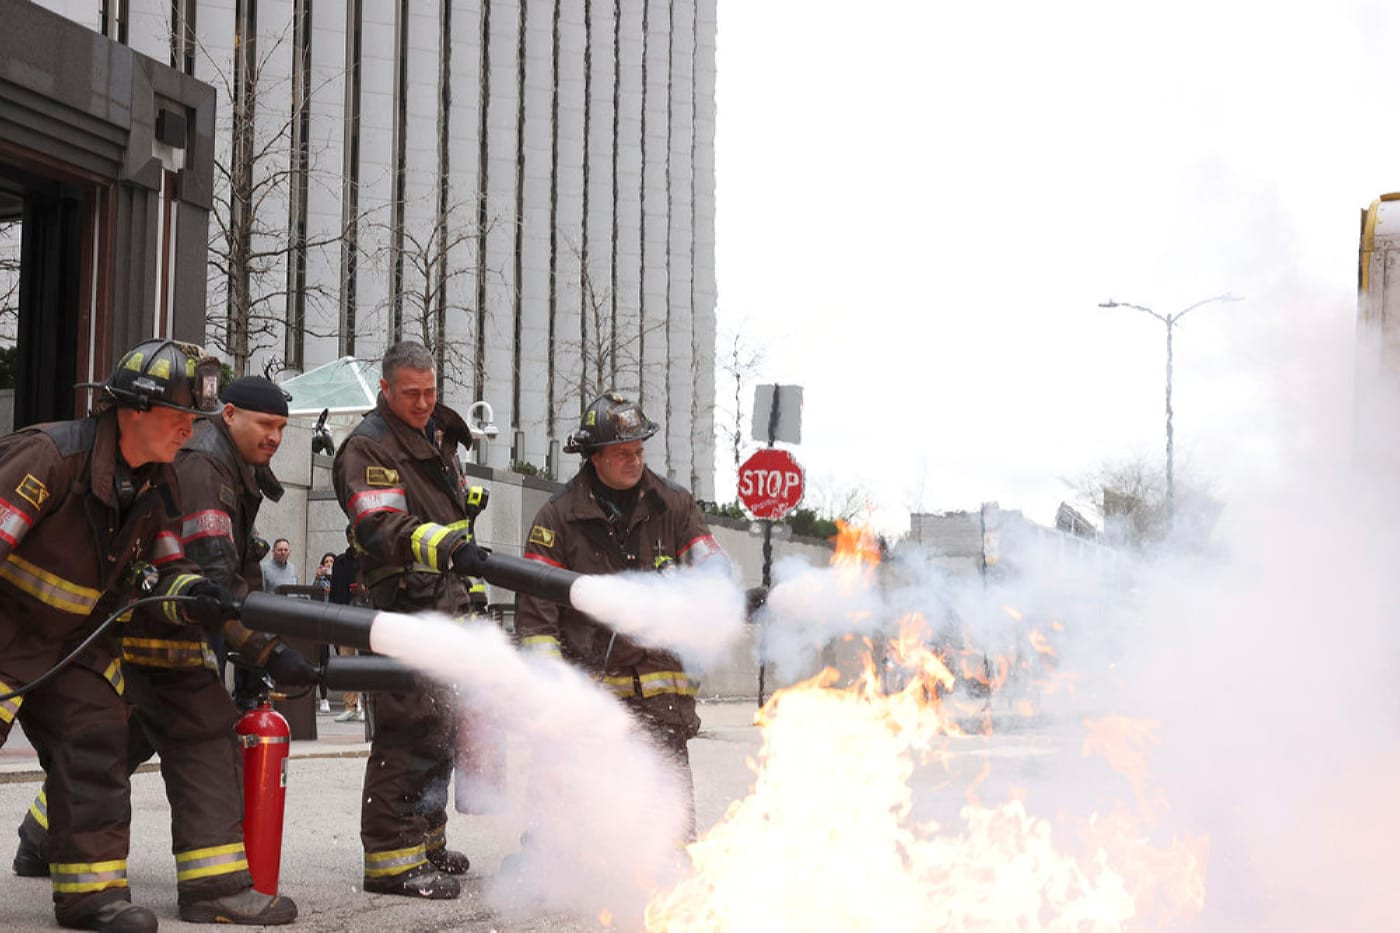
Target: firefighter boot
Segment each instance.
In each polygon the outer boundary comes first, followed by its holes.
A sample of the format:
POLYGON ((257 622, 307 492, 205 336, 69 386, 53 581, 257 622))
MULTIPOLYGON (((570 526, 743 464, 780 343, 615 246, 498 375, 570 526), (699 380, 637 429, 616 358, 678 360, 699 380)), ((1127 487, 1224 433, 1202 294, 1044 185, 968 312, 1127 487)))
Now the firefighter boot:
POLYGON ((364 877, 363 888, 368 893, 383 893, 431 899, 456 899, 460 894, 460 885, 457 879, 438 870, 430 864, 404 873, 377 877, 364 877))
POLYGON ((178 916, 182 921, 194 923, 222 923, 263 926, 281 925, 293 922, 297 916, 297 905, 288 897, 262 893, 250 886, 234 894, 194 901, 181 900, 178 906, 178 916))
POLYGON ((427 857, 430 863, 437 869, 450 875, 462 875, 468 872, 470 865, 468 857, 463 853, 443 847, 427 850, 427 857))
POLYGON ((25 834, 22 827, 19 834, 20 842, 13 861, 13 870, 16 875, 23 877, 48 877, 50 873, 49 865, 41 843, 34 840, 25 834))
POLYGON ((108 901, 95 909, 57 918, 60 925, 67 928, 98 931, 102 933, 155 933, 159 929, 156 915, 149 909, 135 905, 124 899, 108 901))

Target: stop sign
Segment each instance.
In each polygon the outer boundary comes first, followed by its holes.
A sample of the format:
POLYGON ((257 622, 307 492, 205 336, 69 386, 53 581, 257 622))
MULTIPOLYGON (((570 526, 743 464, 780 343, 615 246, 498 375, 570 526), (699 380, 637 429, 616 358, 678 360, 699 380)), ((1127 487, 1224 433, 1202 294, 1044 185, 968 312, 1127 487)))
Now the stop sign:
POLYGON ((756 519, 778 520, 799 503, 803 493, 803 473, 795 459, 786 451, 774 448, 763 448, 751 455, 740 467, 738 473, 738 493, 741 503, 756 519))

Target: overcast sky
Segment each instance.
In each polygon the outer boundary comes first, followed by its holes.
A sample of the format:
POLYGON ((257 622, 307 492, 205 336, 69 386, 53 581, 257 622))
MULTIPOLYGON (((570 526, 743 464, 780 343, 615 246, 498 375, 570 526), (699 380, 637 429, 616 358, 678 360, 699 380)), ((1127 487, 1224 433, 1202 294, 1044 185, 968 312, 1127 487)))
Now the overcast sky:
MULTIPOLYGON (((1224 498, 1317 437, 1301 438, 1297 409, 1348 378, 1354 324, 1358 211, 1383 191, 1400 190, 1400 118, 1394 111, 1397 14, 1389 4, 1187 1, 1155 5, 1087 0, 985 4, 875 0, 856 5, 825 0, 747 0, 718 4, 717 252, 720 327, 740 328, 769 358, 754 380, 801 384, 806 394, 802 444, 795 449, 818 505, 854 488, 867 492, 885 531, 906 529, 908 510, 972 509, 991 499, 1049 525, 1071 479, 1112 458, 1163 457, 1165 327, 1139 312, 1098 308, 1108 297, 1171 312, 1227 290, 1246 300, 1197 309, 1176 329, 1174 395, 1178 474, 1197 473, 1224 498)), ((717 495, 732 498, 733 476, 720 472, 717 495)))

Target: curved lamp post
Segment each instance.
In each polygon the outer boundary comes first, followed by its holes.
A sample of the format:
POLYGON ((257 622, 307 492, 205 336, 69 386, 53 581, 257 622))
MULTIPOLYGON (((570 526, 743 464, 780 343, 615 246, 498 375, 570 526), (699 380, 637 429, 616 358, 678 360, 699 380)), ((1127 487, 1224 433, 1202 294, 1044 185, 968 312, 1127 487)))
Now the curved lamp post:
POLYGON ((1174 487, 1172 382, 1173 360, 1173 327, 1185 315, 1202 306, 1217 302, 1233 302, 1243 300, 1229 293, 1224 293, 1195 303, 1177 312, 1165 315, 1147 307, 1131 303, 1110 300, 1100 303, 1101 308, 1125 308, 1139 311, 1150 315, 1163 323, 1166 328, 1166 375, 1165 398, 1166 422, 1166 508, 1169 528, 1174 520, 1174 487))

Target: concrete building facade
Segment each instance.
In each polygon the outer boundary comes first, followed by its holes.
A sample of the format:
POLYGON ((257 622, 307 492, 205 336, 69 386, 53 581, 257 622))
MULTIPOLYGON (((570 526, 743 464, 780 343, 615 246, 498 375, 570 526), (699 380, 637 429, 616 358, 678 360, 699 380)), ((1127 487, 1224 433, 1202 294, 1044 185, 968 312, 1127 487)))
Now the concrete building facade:
POLYGON ((558 450, 590 398, 607 387, 635 396, 664 429, 648 450, 653 467, 707 499, 713 499, 715 293, 714 230, 715 0, 43 0, 42 6, 214 86, 217 93, 216 166, 209 252, 207 339, 242 371, 299 372, 347 355, 374 359, 396 338, 419 338, 439 355, 444 400, 461 410, 480 399, 491 404, 501 435, 478 453, 482 465, 500 469, 519 462, 556 476, 571 470, 558 450))

